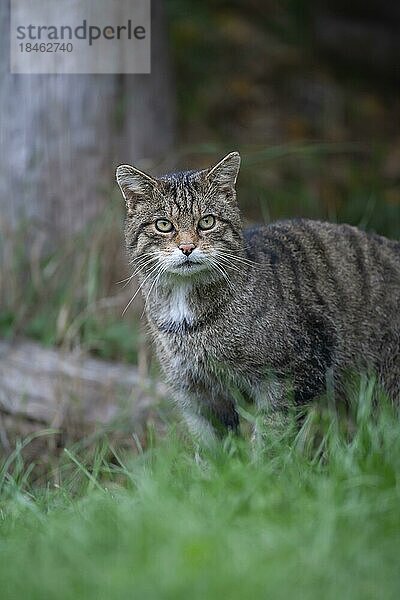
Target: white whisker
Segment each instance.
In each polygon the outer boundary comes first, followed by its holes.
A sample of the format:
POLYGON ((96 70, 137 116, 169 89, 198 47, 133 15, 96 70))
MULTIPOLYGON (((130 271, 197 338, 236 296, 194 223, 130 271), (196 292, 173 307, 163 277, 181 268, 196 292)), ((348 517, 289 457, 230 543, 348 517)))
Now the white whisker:
POLYGON ((261 264, 257 262, 250 259, 244 258, 245 257, 235 255, 224 250, 221 250, 217 249, 217 252, 221 255, 225 257, 233 260, 239 263, 239 262, 249 266, 255 266, 261 264))
POLYGON ((157 289, 158 283, 162 274, 166 271, 168 267, 165 265, 161 265, 159 271, 155 276, 150 288, 146 296, 144 304, 144 307, 140 318, 142 318, 146 309, 150 296, 151 293, 155 285, 155 290, 157 293, 157 289))
POLYGON ((125 283, 124 287, 123 285, 123 290, 135 276, 140 273, 148 266, 152 264, 153 262, 158 260, 158 259, 157 255, 156 257, 152 256, 154 257, 144 260, 140 265, 137 265, 133 273, 128 277, 122 280, 117 282, 117 284, 120 284, 125 283))
POLYGON ((149 278, 159 267, 159 265, 156 265, 147 275, 141 283, 135 293, 130 300, 125 308, 122 313, 122 317, 123 316, 138 294, 139 292, 143 287, 145 283, 149 278))
POLYGON ((218 259, 218 261, 221 263, 227 268, 234 270, 239 273, 243 272, 244 271, 240 269, 235 265, 233 265, 231 260, 226 258, 221 254, 217 252, 214 256, 218 259))
POLYGON ((234 290, 233 285, 226 272, 221 265, 220 265, 213 260, 209 257, 208 256, 209 263, 210 265, 220 272, 223 277, 227 283, 231 290, 234 290))
POLYGON ((129 261, 129 264, 132 264, 143 259, 144 258, 152 256, 154 256, 154 251, 152 251, 142 254, 141 254, 138 256, 129 261))

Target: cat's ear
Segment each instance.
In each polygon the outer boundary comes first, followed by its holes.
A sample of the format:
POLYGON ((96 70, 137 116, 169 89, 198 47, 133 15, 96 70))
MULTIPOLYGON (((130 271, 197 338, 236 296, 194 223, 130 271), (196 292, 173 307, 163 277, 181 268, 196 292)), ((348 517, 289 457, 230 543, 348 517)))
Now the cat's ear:
POLYGON ((209 171, 207 174, 207 179, 214 182, 222 188, 234 188, 235 186, 240 167, 241 158, 239 152, 231 152, 213 167, 209 171))
POLYGON ((157 180, 149 175, 130 165, 120 165, 116 171, 116 178, 127 206, 128 214, 132 214, 135 203, 149 196, 157 184, 157 180))

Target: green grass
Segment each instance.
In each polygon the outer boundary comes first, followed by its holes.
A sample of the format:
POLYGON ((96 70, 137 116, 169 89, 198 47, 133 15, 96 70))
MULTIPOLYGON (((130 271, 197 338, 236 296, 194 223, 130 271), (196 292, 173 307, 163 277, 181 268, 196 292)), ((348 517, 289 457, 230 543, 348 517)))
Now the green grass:
POLYGON ((56 345, 68 349, 78 346, 101 358, 137 363, 142 309, 138 302, 123 319, 122 313, 133 292, 132 287, 124 286, 121 282, 129 272, 129 266, 124 255, 123 232, 123 206, 118 198, 95 220, 78 233, 65 240, 57 247, 49 248, 42 244, 30 224, 21 224, 20 230, 12 233, 0 231, 0 337, 11 338, 22 336, 32 338, 48 346, 56 345))
POLYGON ((191 442, 174 430, 164 440, 153 443, 145 452, 120 454, 104 443, 90 460, 76 449, 65 452, 56 477, 59 484, 35 487, 18 450, 0 473, 0 598, 56 599, 195 598, 251 598, 398 599, 400 591, 399 553, 400 549, 400 444, 398 411, 380 399, 378 409, 371 408, 372 386, 364 383, 347 416, 339 416, 332 408, 321 406, 310 407, 299 430, 293 416, 287 424, 271 427, 257 443, 231 438, 212 450, 198 452, 191 442))

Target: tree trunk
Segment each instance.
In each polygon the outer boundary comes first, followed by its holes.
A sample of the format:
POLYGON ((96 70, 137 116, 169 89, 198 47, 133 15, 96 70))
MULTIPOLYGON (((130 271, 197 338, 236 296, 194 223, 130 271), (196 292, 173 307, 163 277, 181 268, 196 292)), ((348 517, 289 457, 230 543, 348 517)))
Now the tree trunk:
POLYGON ((114 184, 114 170, 116 163, 144 157, 149 158, 166 151, 173 139, 173 102, 167 60, 167 44, 162 0, 157 0, 153 3, 152 58, 153 71, 151 75, 13 75, 9 73, 9 2, 0 2, 0 147, 1 151, 0 172, 0 224, 15 226, 23 219, 40 228, 53 243, 79 229, 99 213, 109 201, 110 191, 114 184), (125 109, 118 124, 122 100, 125 100, 125 109))
POLYGON ((126 120, 126 143, 124 149, 127 154, 123 162, 135 162, 139 159, 149 159, 162 157, 173 144, 175 131, 175 107, 172 78, 168 50, 168 43, 164 0, 153 0, 151 6, 152 50, 151 75, 131 75, 126 77, 124 81, 124 89, 126 120))

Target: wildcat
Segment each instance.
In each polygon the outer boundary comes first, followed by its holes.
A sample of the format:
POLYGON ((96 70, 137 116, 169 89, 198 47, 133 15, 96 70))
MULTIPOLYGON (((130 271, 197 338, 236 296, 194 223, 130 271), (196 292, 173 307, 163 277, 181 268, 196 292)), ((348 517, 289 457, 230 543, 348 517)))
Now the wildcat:
POLYGON ((238 430, 239 421, 235 398, 237 389, 265 411, 282 409, 290 396, 302 405, 325 391, 328 378, 340 393, 346 373, 351 370, 375 373, 393 399, 400 397, 400 243, 374 234, 367 234, 355 227, 300 219, 283 221, 243 231, 235 191, 240 164, 240 155, 233 151, 212 168, 170 174, 156 179, 127 164, 117 167, 117 180, 126 202, 127 212, 125 232, 127 249, 145 297, 145 308, 160 363, 174 396, 193 432, 207 438, 238 430))

